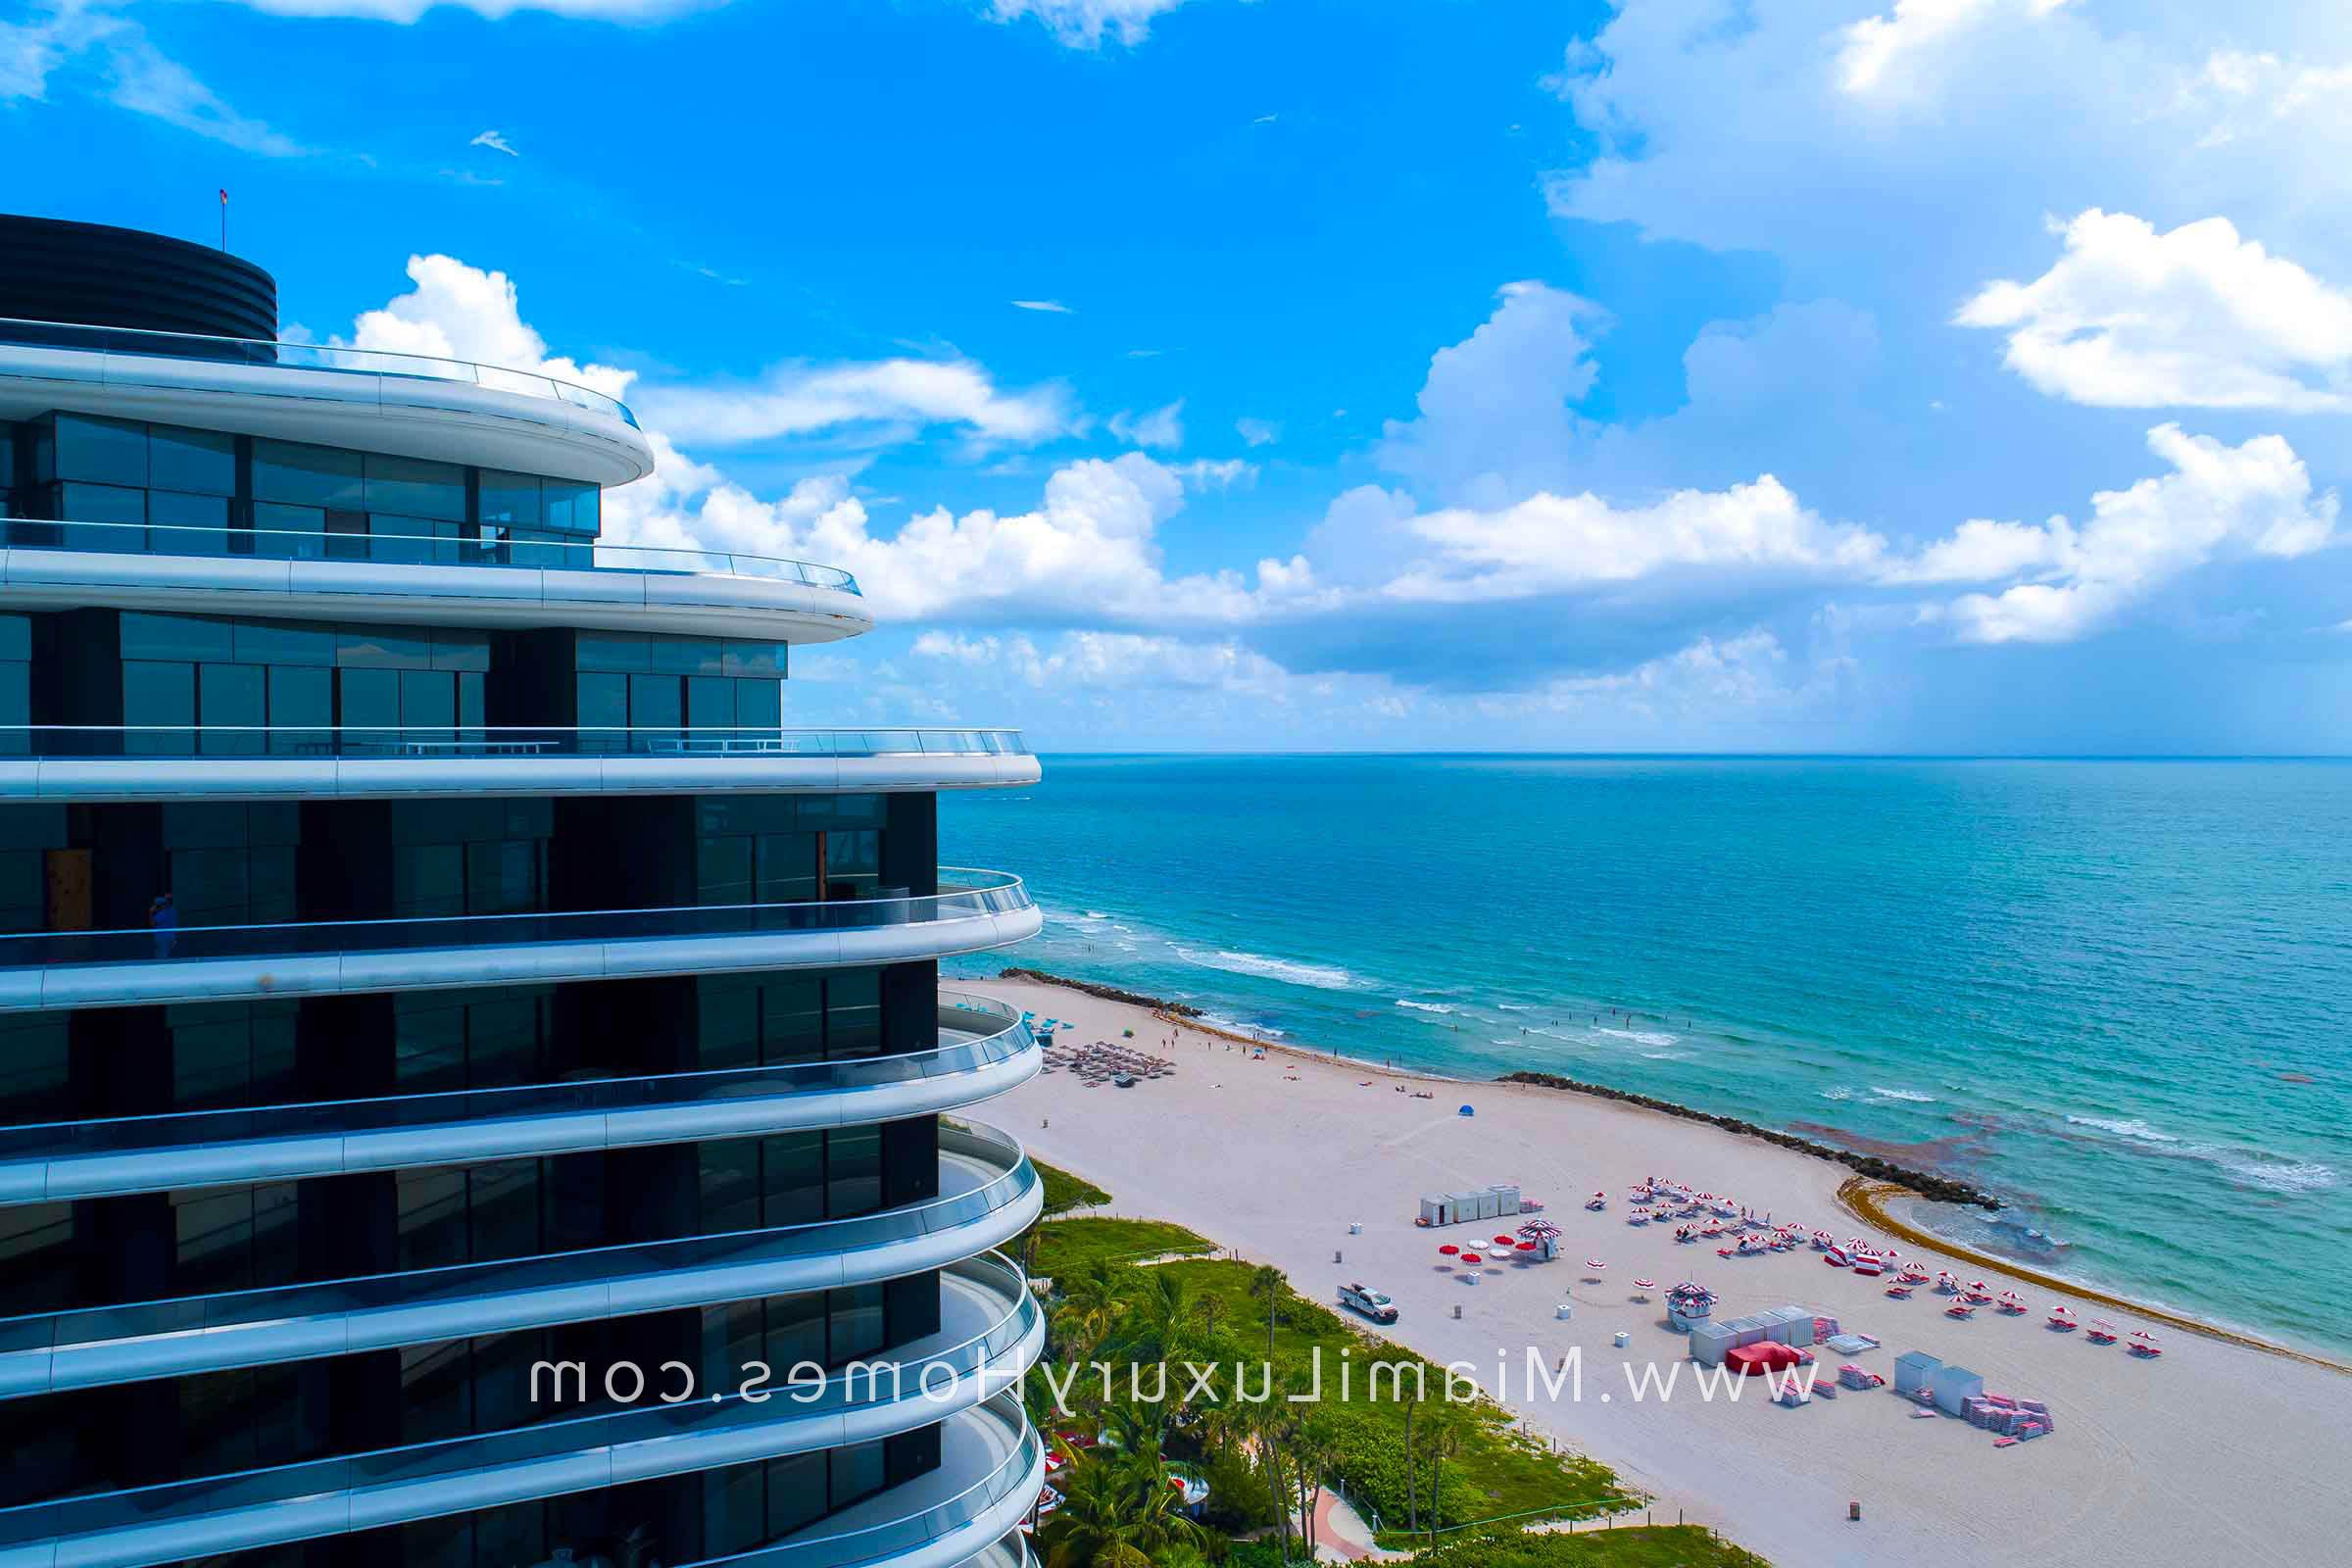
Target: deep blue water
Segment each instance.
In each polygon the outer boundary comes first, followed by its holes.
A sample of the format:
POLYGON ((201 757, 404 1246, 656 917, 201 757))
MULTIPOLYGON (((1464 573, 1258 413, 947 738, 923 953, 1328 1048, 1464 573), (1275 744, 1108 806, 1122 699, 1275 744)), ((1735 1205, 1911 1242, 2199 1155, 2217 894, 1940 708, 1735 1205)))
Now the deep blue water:
POLYGON ((1974 761, 1465 758, 1048 758, 1039 788, 942 797, 943 859, 1021 871, 1049 915, 1046 935, 1009 955, 949 966, 967 977, 1015 961, 1177 998, 1319 1049, 1468 1076, 1547 1069, 1887 1153, 1987 1186, 2067 1247, 2045 1266, 2216 1319, 2339 1348, 2352 1340, 2338 1307, 2352 1293, 2352 764, 2325 761, 1974 761))

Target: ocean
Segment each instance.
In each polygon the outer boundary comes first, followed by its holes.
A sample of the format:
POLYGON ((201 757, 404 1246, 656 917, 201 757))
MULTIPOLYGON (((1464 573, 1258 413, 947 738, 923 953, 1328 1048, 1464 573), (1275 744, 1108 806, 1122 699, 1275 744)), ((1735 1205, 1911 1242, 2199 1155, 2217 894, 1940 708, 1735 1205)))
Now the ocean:
POLYGON ((1048 915, 1045 935, 1017 950, 946 965, 967 979, 1018 963, 1185 1001, 1227 1022, 1319 1050, 1475 1079, 1530 1068, 1642 1093, 1943 1172, 1993 1192, 2013 1206, 1997 1218, 1935 1207, 1932 1222, 1957 1239, 2190 1315, 2339 1353, 2352 1342, 2352 764, 2325 761, 1910 760, 1489 757, 1049 757, 1038 788, 942 796, 942 859, 1021 872, 1048 915))

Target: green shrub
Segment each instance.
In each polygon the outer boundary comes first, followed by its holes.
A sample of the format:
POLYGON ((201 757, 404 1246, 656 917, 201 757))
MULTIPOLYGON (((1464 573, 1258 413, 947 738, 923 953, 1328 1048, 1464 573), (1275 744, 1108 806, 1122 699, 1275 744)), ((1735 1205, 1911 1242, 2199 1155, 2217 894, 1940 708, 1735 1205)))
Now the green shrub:
POLYGON ((1230 1535, 1250 1532, 1274 1523, 1274 1499, 1264 1476, 1238 1447, 1220 1458, 1212 1454, 1200 1463, 1200 1473, 1210 1489, 1202 1519, 1213 1528, 1230 1535))

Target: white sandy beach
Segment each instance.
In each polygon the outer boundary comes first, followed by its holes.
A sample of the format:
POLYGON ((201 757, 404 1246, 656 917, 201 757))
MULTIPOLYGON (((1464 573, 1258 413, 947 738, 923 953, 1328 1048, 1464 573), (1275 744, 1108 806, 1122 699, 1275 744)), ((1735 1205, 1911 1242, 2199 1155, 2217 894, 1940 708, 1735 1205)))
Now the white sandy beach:
MULTIPOLYGON (((1392 1292, 1402 1313, 1391 1336, 1438 1361, 1474 1361, 1491 1391, 1498 1348, 1511 1362, 1504 1403, 1658 1496, 1658 1516, 1707 1522, 1782 1565, 2062 1563, 2072 1568, 2182 1564, 2291 1565, 2352 1561, 2352 1422, 2344 1414, 2352 1377, 2260 1350, 2160 1328, 2166 1354, 2153 1363, 2043 1327, 2052 1290, 1964 1262, 1954 1271, 2022 1292, 2031 1313, 1951 1321, 1928 1289, 1904 1302, 1808 1251, 1720 1260, 1711 1244, 1676 1245, 1670 1226, 1628 1227, 1625 1189, 1655 1173, 1844 1236, 1868 1233, 1834 1200, 1844 1168, 1706 1126, 1605 1101, 1539 1089, 1428 1081, 1434 1101, 1395 1091, 1424 1081, 1271 1050, 1264 1060, 1197 1031, 1161 1051, 1169 1027, 1143 1010, 1036 983, 987 981, 982 989, 1080 1027, 1064 1040, 1104 1040, 1175 1057, 1179 1073, 1125 1089, 1088 1087, 1063 1070, 979 1109, 1049 1160, 1110 1191, 1109 1214, 1170 1219, 1287 1272, 1300 1293, 1326 1300, 1348 1278, 1392 1292), (1685 1340, 1662 1327, 1662 1290, 1645 1305, 1629 1301, 1637 1275, 1667 1285, 1690 1277, 1720 1293, 1719 1318, 1790 1302, 1828 1312, 1885 1344, 1853 1359, 1887 1376, 1898 1353, 1920 1348, 1984 1374, 1987 1389, 2049 1400, 2059 1428, 2052 1436, 2005 1449, 1959 1419, 1912 1419, 1909 1405, 1881 1391, 1783 1409, 1752 1386, 1737 1403, 1692 1398, 1688 1379, 1670 1403, 1631 1399, 1623 1362, 1681 1362, 1685 1340), (1516 1180, 1564 1230, 1559 1260, 1489 1270, 1475 1288, 1440 1266, 1440 1242, 1471 1243, 1518 1221, 1433 1231, 1415 1226, 1419 1195, 1516 1180), (1550 1358, 1583 1348, 1583 1399, 1525 1388, 1525 1347, 1550 1358), (1605 1285, 1585 1282, 1587 1256, 1606 1260, 1605 1285), (1581 1206, 1596 1188, 1610 1195, 1605 1214, 1581 1206)), ((2130 1315, 2077 1300, 2080 1315, 2136 1327, 2130 1315)))

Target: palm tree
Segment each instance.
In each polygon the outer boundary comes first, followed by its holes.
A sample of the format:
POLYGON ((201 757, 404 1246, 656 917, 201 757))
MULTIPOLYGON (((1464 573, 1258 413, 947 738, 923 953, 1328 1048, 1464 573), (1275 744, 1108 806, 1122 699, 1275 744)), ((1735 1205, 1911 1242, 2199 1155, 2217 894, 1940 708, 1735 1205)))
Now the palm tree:
POLYGON ((1068 1340, 1062 1347, 1072 1359, 1081 1359, 1120 1317, 1121 1298, 1128 1283, 1120 1267, 1099 1257, 1069 1280, 1055 1282, 1062 1299, 1054 1315, 1054 1325, 1068 1340))
POLYGON ((1270 1265, 1261 1264, 1251 1271, 1249 1286, 1249 1294, 1253 1297, 1263 1296, 1266 1301, 1267 1361, 1270 1368, 1274 1356, 1275 1326, 1277 1305, 1287 1287, 1287 1282, 1280 1270, 1270 1265))
POLYGON ((1461 1436, 1458 1424, 1451 1416, 1434 1422, 1428 1441, 1432 1460, 1430 1544, 1435 1548, 1441 1511, 1440 1500, 1443 1462, 1459 1454, 1461 1443, 1461 1436))
POLYGON ((1296 1424, 1290 1403, 1278 1397, 1251 1407, 1252 1434, 1269 1488, 1270 1498, 1277 1522, 1282 1561, 1290 1562, 1290 1534, 1293 1509, 1282 1495, 1288 1481, 1282 1455, 1296 1424))
POLYGON ((1418 1527, 1416 1488, 1413 1453, 1413 1419, 1420 1400, 1412 1397, 1404 1401, 1403 1458, 1407 1489, 1408 1510, 1408 1531, 1417 1531, 1418 1527))
POLYGON ((1196 1554, 1212 1539, 1182 1511, 1181 1497, 1154 1455, 1127 1453, 1106 1454, 1097 1450, 1078 1455, 1062 1472, 1063 1505, 1038 1534, 1045 1568, 1152 1568, 1177 1547, 1191 1548, 1196 1554))

